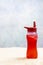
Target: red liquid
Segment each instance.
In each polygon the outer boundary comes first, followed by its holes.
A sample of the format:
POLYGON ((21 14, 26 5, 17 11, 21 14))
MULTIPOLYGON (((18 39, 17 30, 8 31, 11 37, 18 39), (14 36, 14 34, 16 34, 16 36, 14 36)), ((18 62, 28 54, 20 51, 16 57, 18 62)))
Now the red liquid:
POLYGON ((27 40, 27 52, 26 57, 29 58, 37 58, 37 35, 33 34, 35 35, 28 35, 26 36, 27 40))

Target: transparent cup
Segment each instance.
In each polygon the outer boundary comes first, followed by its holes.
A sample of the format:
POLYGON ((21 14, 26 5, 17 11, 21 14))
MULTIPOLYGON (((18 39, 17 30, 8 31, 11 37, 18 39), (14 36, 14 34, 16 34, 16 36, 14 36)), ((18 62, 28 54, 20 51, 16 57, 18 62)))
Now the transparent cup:
POLYGON ((38 54, 37 53, 37 39, 38 37, 36 32, 30 32, 26 35, 27 43, 27 48, 26 57, 29 58, 37 58, 38 54))

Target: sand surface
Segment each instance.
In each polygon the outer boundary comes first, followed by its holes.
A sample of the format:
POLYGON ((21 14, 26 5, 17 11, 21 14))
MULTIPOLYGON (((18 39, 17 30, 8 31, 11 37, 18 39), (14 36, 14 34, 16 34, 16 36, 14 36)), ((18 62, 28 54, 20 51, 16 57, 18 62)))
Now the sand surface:
POLYGON ((36 59, 26 59, 26 48, 16 47, 12 47, 14 48, 0 48, 0 65, 43 65, 43 48, 38 48, 38 58, 36 59))

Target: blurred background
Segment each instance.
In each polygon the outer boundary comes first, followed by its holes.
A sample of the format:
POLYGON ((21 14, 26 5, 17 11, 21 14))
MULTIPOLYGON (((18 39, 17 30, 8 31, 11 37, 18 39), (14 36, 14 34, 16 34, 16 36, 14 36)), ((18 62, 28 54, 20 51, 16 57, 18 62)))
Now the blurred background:
POLYGON ((24 26, 32 26, 33 25, 33 21, 35 20, 37 24, 37 29, 38 27, 37 31, 38 29, 38 47, 43 47, 43 0, 0 0, 0 47, 26 47, 26 40, 25 36, 27 32, 26 31, 24 28, 24 26))

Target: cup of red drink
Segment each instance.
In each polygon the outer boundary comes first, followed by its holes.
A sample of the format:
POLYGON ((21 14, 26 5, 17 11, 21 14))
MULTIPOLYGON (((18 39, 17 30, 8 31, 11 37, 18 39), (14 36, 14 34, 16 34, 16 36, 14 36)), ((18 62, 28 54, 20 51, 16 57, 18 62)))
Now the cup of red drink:
POLYGON ((38 54, 37 53, 37 38, 38 38, 36 25, 35 21, 34 20, 33 27, 23 27, 27 29, 27 33, 26 37, 27 43, 27 48, 26 57, 29 58, 37 58, 38 54))

